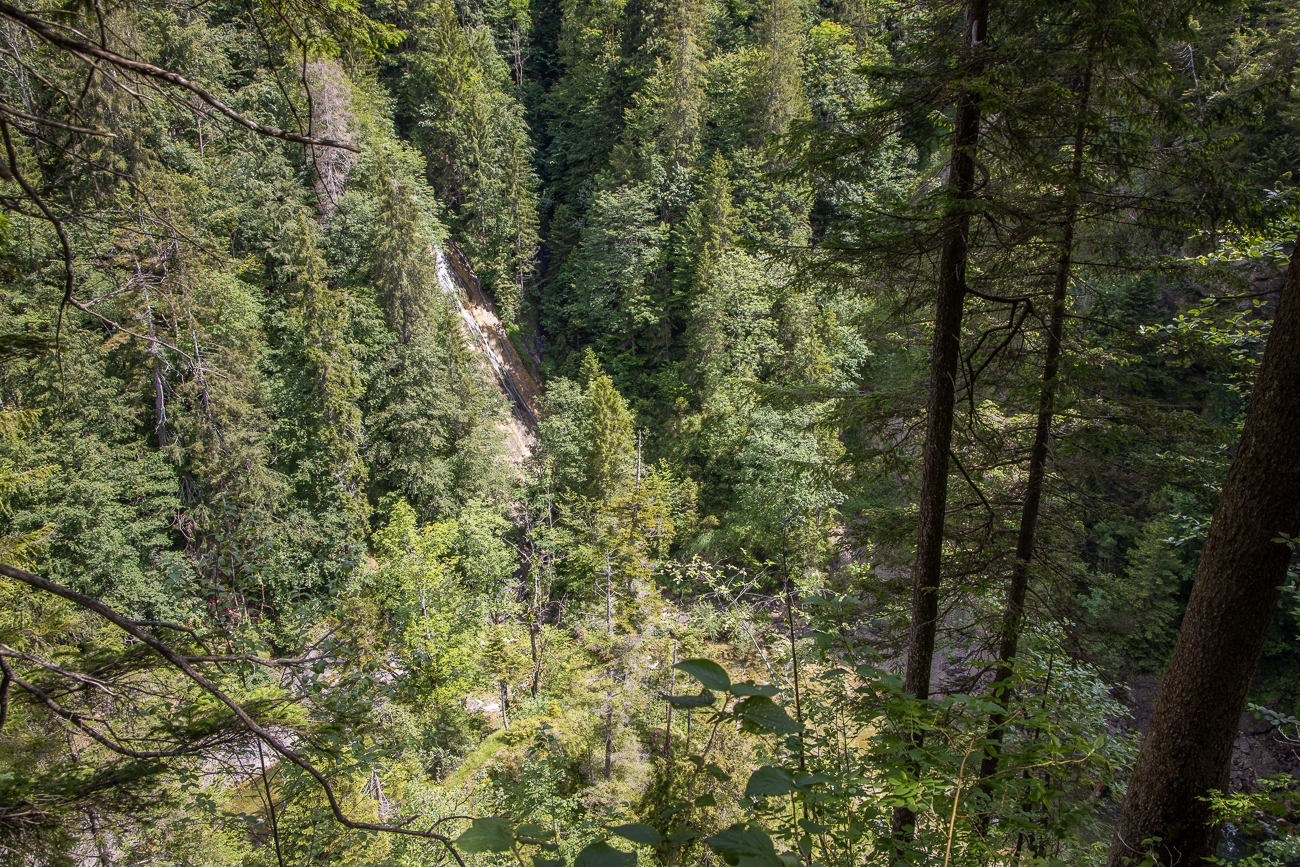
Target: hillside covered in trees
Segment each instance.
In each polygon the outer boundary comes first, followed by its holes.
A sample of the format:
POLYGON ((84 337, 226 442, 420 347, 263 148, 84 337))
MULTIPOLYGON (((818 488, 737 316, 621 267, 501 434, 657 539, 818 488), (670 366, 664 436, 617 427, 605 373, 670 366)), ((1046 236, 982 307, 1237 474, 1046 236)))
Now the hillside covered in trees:
POLYGON ((30 867, 421 867, 1011 865, 1297 864, 1300 854, 1300 586, 1292 566, 1300 519, 1300 7, 1287 0, 74 0, 0 1, 0 864, 30 867))

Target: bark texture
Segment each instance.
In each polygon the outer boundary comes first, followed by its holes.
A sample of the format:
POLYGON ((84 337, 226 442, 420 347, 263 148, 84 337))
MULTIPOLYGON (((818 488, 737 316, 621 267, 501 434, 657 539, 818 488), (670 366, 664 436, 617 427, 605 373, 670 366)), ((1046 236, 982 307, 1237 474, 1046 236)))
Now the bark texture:
MULTIPOLYGON (((933 334, 916 556, 913 572, 912 606, 904 687, 907 693, 921 699, 928 698, 935 639, 955 397, 955 383, 960 361, 960 338, 964 308, 972 199, 976 174, 976 154, 981 116, 978 93, 963 87, 957 99, 947 188, 949 199, 943 235, 933 334)), ((986 36, 989 0, 966 0, 963 46, 970 75, 979 74, 986 36)), ((914 812, 900 807, 894 811, 893 836, 902 837, 915 822, 914 812)), ((913 741, 919 745, 922 735, 916 732, 913 741)))
POLYGON ((1277 538, 1300 533, 1300 241, 1290 263, 1237 452, 1224 485, 1198 569, 1192 595, 1116 827, 1107 867, 1116 867, 1151 850, 1162 865, 1194 865, 1214 854, 1218 834, 1203 798, 1212 789, 1227 790, 1231 754, 1250 685, 1273 618, 1292 551, 1277 538))

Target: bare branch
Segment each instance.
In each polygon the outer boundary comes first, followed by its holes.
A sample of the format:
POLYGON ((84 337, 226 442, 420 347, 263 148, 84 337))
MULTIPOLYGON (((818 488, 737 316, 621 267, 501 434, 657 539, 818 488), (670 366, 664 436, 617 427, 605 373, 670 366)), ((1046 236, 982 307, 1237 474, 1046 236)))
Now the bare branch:
POLYGON ((27 661, 67 678, 88 685, 93 686, 112 697, 119 697, 106 684, 95 678, 66 670, 52 663, 30 655, 22 653, 4 644, 0 644, 0 656, 27 661))
POLYGON ((293 667, 308 664, 319 661, 321 657, 306 657, 290 659, 273 659, 247 654, 229 654, 225 655, 187 656, 183 658, 192 663, 223 663, 246 662, 267 667, 293 667))
POLYGON ((90 725, 76 712, 66 710, 40 688, 11 672, 7 672, 13 683, 36 698, 52 713, 75 727, 112 752, 131 758, 140 759, 152 759, 175 758, 195 751, 193 747, 178 747, 172 750, 156 751, 137 751, 125 746, 106 736, 90 725))
POLYGON ((1028 295, 1014 296, 1002 296, 989 293, 984 293, 974 289, 967 285, 964 291, 968 294, 990 302, 1004 304, 1012 304, 1029 303, 1031 300, 1028 295))
POLYGON ((360 153, 356 146, 331 139, 313 138, 257 123, 226 105, 202 87, 178 74, 142 61, 132 59, 102 47, 65 35, 53 26, 6 2, 0 0, 0 14, 32 32, 51 45, 70 52, 81 59, 96 58, 119 68, 174 87, 187 90, 234 122, 258 134, 305 145, 336 148, 360 153))
POLYGON ((116 138, 115 134, 65 123, 46 118, 37 117, 15 109, 0 101, 0 111, 18 118, 43 125, 54 127, 81 134, 110 138, 116 138))
POLYGON ((0 135, 3 139, 8 162, 8 175, 17 181, 29 199, 40 209, 46 220, 50 222, 56 231, 63 252, 65 285, 63 299, 60 305, 55 336, 55 349, 60 369, 60 378, 62 378, 62 360, 59 348, 64 307, 72 300, 74 282, 73 263, 69 240, 61 220, 55 215, 21 173, 19 169, 17 155, 10 136, 8 122, 0 116, 0 135))
MULTIPOLYGON (((194 357, 170 343, 159 338, 150 338, 123 327, 117 322, 94 311, 89 305, 69 296, 66 302, 79 310, 97 319, 104 325, 114 330, 122 332, 128 336, 142 341, 156 343, 177 353, 195 365, 200 364, 194 357)), ((221 377, 220 373, 210 370, 209 372, 221 377)))
POLYGON ((464 867, 464 863, 449 837, 433 831, 414 830, 387 824, 352 820, 344 813, 334 790, 322 771, 269 730, 253 719, 248 712, 168 645, 138 627, 134 622, 98 600, 44 578, 11 566, 0 564, 0 574, 65 599, 105 619, 153 650, 172 666, 232 711, 244 726, 286 760, 296 765, 313 777, 321 788, 337 821, 347 828, 400 834, 435 840, 443 844, 458 864, 464 867))
POLYGON ((9 689, 12 682, 12 672, 7 662, 0 658, 0 733, 2 733, 5 722, 7 718, 9 699, 9 689))

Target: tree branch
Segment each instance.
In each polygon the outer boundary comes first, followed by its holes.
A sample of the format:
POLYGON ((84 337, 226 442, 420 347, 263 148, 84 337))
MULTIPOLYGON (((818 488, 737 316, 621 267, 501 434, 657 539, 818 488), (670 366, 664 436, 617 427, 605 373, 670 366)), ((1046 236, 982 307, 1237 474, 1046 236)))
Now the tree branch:
POLYGON ((42 125, 54 127, 68 131, 86 135, 109 138, 116 138, 116 134, 65 123, 46 118, 41 118, 18 110, 0 101, 0 111, 15 117, 42 125))
POLYGON ((81 59, 96 58, 119 68, 174 87, 187 90, 234 122, 260 135, 306 145, 341 149, 360 153, 360 147, 331 139, 324 139, 301 135, 252 121, 219 100, 199 85, 169 70, 127 57, 110 50, 63 34, 49 24, 6 2, 0 0, 0 15, 10 19, 51 45, 69 52, 81 59))
POLYGON ((285 759, 299 767, 315 779, 325 795, 336 821, 347 828, 400 834, 435 840, 443 844, 458 864, 464 867, 464 863, 449 837, 432 831, 413 830, 392 825, 352 820, 344 813, 334 790, 322 771, 269 730, 254 720, 247 711, 169 646, 140 628, 134 622, 98 600, 44 578, 11 566, 0 564, 0 574, 42 591, 58 596, 98 615, 152 649, 168 663, 232 711, 245 727, 285 759))

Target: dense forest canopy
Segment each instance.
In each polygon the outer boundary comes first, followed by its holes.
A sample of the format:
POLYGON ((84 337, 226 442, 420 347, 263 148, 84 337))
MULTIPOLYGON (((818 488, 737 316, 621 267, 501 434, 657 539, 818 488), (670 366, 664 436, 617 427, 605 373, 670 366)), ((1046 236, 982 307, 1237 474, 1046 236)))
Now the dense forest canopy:
POLYGON ((216 0, 0 0, 0 864, 36 867, 407 865, 887 865, 1295 863, 1300 859, 1300 596, 1292 564, 1300 516, 1300 6, 1277 0, 216 0))

